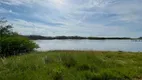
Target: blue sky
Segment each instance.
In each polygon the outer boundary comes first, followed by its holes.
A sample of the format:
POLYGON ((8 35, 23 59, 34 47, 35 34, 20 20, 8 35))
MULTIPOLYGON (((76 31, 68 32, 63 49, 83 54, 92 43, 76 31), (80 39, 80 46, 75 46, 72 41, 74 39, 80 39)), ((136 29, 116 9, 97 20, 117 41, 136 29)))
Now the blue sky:
POLYGON ((55 36, 67 35, 71 36, 75 35, 82 36, 105 36, 112 37, 116 36, 121 37, 127 36, 125 37, 137 37, 142 36, 142 0, 0 0, 0 17, 6 17, 7 20, 8 18, 9 23, 13 24, 14 29, 12 30, 16 31, 21 34, 28 35, 36 35, 55 36))

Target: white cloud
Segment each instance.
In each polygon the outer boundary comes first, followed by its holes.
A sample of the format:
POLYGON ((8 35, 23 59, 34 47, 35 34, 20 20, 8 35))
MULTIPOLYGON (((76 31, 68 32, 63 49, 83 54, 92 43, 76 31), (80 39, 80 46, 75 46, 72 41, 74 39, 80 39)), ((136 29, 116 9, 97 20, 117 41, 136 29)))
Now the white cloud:
POLYGON ((132 34, 130 30, 124 27, 114 26, 106 26, 99 24, 83 24, 79 26, 73 25, 74 24, 70 25, 67 25, 67 27, 63 26, 61 27, 57 27, 51 26, 41 23, 34 22, 30 22, 18 19, 15 20, 13 20, 9 22, 15 24, 13 25, 14 27, 14 31, 15 31, 21 34, 28 35, 38 35, 53 36, 58 36, 65 35, 69 36, 73 35, 86 36, 109 36, 113 37, 117 35, 118 36, 122 37, 127 36, 135 36, 135 34, 132 34), (86 27, 87 26, 89 27, 86 27))
POLYGON ((20 5, 27 4, 31 3, 35 1, 39 1, 37 0, 0 0, 0 3, 2 3, 10 5, 20 5))
POLYGON ((0 13, 9 13, 9 11, 3 8, 0 8, 0 13))
MULTIPOLYGON (((11 11, 13 10, 9 10, 2 8, 0 8, 0 14, 11 14, 18 15, 18 13, 11 11)), ((0 17, 2 17, 1 15, 0 17)))
MULTIPOLYGON (((119 0, 121 1, 115 0, 0 0, 0 3, 4 3, 10 5, 18 6, 21 5, 28 6, 30 10, 29 11, 31 11, 29 15, 28 11, 27 12, 23 14, 29 18, 33 18, 40 21, 55 23, 59 23, 64 24, 64 25, 56 27, 38 22, 39 23, 30 21, 32 22, 25 21, 21 19, 16 19, 12 21, 11 21, 15 26, 14 30, 21 32, 23 34, 31 34, 50 35, 91 35, 107 36, 120 35, 118 36, 127 35, 125 36, 135 35, 129 29, 124 27, 130 27, 128 26, 115 26, 111 25, 110 27, 106 26, 105 27, 105 23, 113 23, 122 21, 127 24, 127 22, 140 22, 141 16, 140 12, 142 11, 141 5, 142 4, 138 2, 133 0, 127 1, 119 0), (113 17, 111 21, 110 18, 106 19, 108 17, 103 16, 101 20, 100 18, 100 23, 95 22, 95 19, 93 23, 90 23, 89 20, 85 22, 86 19, 89 18, 98 18, 101 16, 106 15, 108 14, 116 14, 116 16, 113 16, 113 17), (101 22, 104 18, 106 21, 105 22, 101 22)), ((12 10, 1 10, 0 8, 0 12, 5 12, 14 13, 12 10)))
POLYGON ((139 13, 142 13, 142 9, 141 6, 142 8, 142 3, 138 1, 134 1, 133 0, 129 1, 119 1, 121 2, 118 1, 117 3, 110 5, 103 10, 109 13, 116 14, 120 17, 117 17, 118 20, 129 22, 135 22, 140 21, 138 20, 142 18, 140 16, 142 15, 139 13))
POLYGON ((8 21, 13 24, 15 25, 13 25, 14 27, 14 31, 18 32, 22 34, 28 35, 29 34, 34 34, 39 35, 37 34, 44 35, 56 35, 54 33, 58 32, 57 33, 60 31, 63 31, 68 30, 64 27, 56 27, 47 25, 42 23, 34 22, 29 22, 24 20, 16 19, 14 20, 8 21))
POLYGON ((25 0, 19 1, 21 0, 1 0, 0 2, 5 4, 12 5, 18 5, 23 4, 21 3, 25 0))

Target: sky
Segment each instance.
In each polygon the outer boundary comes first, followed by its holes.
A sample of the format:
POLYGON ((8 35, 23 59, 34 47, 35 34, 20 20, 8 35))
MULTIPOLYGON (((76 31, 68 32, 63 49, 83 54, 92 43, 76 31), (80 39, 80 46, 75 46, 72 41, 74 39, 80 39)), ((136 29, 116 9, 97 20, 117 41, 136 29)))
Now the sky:
POLYGON ((13 30, 19 33, 19 34, 28 35, 34 35, 53 36, 63 36, 61 35, 70 36, 76 36, 74 35, 81 36, 89 36, 120 37, 138 37, 142 36, 142 0, 0 0, 0 17, 4 17, 7 19, 9 23, 13 25, 13 30))

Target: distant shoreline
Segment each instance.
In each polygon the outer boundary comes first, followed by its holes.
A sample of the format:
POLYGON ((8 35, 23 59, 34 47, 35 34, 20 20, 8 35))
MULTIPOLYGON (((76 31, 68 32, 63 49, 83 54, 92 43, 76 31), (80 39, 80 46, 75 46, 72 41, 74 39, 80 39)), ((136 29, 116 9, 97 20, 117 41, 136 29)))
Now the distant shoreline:
POLYGON ((71 39, 74 40, 81 40, 85 39, 90 40, 142 40, 142 37, 137 38, 123 37, 88 37, 74 36, 56 36, 54 37, 48 36, 34 35, 21 35, 28 38, 32 40, 56 40, 54 39, 63 40, 71 39))

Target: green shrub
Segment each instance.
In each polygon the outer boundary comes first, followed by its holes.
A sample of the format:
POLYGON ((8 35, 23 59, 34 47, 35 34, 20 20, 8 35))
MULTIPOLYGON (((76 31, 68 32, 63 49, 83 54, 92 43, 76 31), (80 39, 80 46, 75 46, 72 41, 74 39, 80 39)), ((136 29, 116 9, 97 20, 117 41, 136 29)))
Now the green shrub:
POLYGON ((54 68, 51 73, 53 80, 63 80, 64 73, 63 75, 63 73, 65 68, 63 66, 59 66, 55 68, 54 68))
POLYGON ((12 36, 10 37, 2 37, 0 40, 0 56, 8 56, 15 55, 23 53, 26 53, 35 49, 36 48, 38 48, 38 44, 37 46, 33 41, 31 41, 27 38, 19 36, 12 36))
POLYGON ((12 25, 7 25, 7 20, 6 20, 3 18, 1 18, 0 21, 0 57, 5 56, 18 55, 16 54, 26 53, 35 49, 36 48, 38 48, 38 44, 37 46, 32 40, 31 42, 29 39, 19 35, 18 33, 12 31, 12 25))
POLYGON ((64 66, 68 67, 69 68, 74 66, 78 63, 77 62, 73 56, 68 54, 64 54, 66 55, 62 55, 61 58, 62 61, 64 66))
POLYGON ((77 69, 77 70, 82 71, 86 70, 90 70, 90 68, 89 64, 82 64, 78 66, 77 69))

